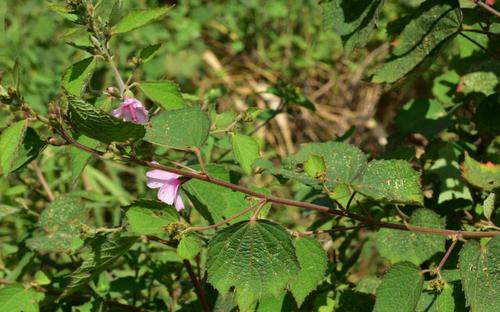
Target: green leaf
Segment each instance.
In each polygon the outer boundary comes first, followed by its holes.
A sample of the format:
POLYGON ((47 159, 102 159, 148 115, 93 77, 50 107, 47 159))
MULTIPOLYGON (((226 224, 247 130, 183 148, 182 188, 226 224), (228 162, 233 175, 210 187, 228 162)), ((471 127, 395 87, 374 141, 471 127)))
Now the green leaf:
POLYGON ((188 150, 201 147, 207 139, 210 127, 210 122, 206 114, 199 107, 194 107, 162 112, 151 119, 151 126, 147 128, 146 135, 144 140, 157 145, 183 150, 188 150))
POLYGON ((460 76, 454 71, 450 70, 441 75, 436 77, 433 82, 432 91, 433 95, 442 103, 447 105, 451 105, 458 85, 460 80, 460 76))
MULTIPOLYGON (((419 265, 434 255, 439 252, 444 252, 445 248, 446 236, 423 233, 417 233, 383 228, 378 231, 376 235, 376 245, 381 255, 387 258, 392 262, 409 261, 417 265, 419 265)), ((415 226, 429 227, 439 229, 445 229, 445 218, 441 218, 438 214, 428 209, 422 208, 414 211, 410 219, 409 224, 415 226)))
POLYGON ((458 265, 462 279, 462 284, 467 303, 473 312, 485 312, 496 311, 500 305, 500 294, 498 286, 500 283, 500 236, 495 236, 485 246, 481 246, 476 240, 468 240, 460 252, 458 265))
POLYGON ((460 283, 445 283, 440 291, 423 291, 418 303, 417 307, 415 312, 466 312, 467 310, 465 306, 465 299, 460 289, 460 283))
MULTIPOLYGON (((464 94, 475 93, 482 93, 488 96, 494 94, 497 88, 499 81, 497 73, 493 72, 482 71, 480 72, 474 72, 466 74, 461 77, 461 84, 463 88, 462 90, 464 94)), ((498 67, 497 70, 500 70, 498 67)))
POLYGON ((141 59, 143 64, 149 62, 158 51, 162 45, 162 43, 158 43, 160 44, 156 44, 145 47, 147 48, 142 49, 139 55, 139 56, 141 59))
MULTIPOLYGON (((250 204, 246 199, 245 201, 246 195, 240 192, 236 192, 227 188, 203 181, 193 179, 181 185, 196 208, 205 219, 212 223, 218 222, 249 206, 250 204)), ((226 181, 230 181, 231 177, 230 173, 221 166, 209 164, 206 167, 208 174, 213 177, 226 181)))
POLYGON ((88 210, 83 208, 81 204, 73 199, 68 197, 63 197, 57 199, 44 209, 38 222, 39 231, 35 232, 34 236, 27 241, 27 245, 32 249, 43 252, 62 252, 74 250, 84 244, 80 237, 80 233, 88 218, 88 210))
POLYGON ((165 7, 137 10, 132 10, 126 13, 124 17, 112 28, 112 34, 118 34, 125 33, 136 29, 146 25, 163 16, 169 12, 173 7, 169 7, 165 6, 165 7))
POLYGON ((157 235, 165 233, 165 227, 172 223, 179 221, 179 216, 176 210, 171 206, 152 200, 138 200, 127 207, 126 215, 129 227, 132 232, 143 235, 157 235))
POLYGON ((310 156, 304 163, 304 170, 310 177, 317 178, 326 173, 326 166, 323 157, 315 155, 310 155, 310 156))
POLYGON ((177 248, 177 254, 183 259, 189 260, 193 260, 196 255, 200 253, 203 247, 203 241, 196 235, 192 233, 188 233, 181 239, 177 248))
POLYGON ((17 283, 13 284, 7 285, 0 289, 0 304, 3 311, 16 312, 39 312, 39 302, 44 298, 44 294, 35 290, 34 288, 30 288, 24 287, 22 284, 17 283))
MULTIPOLYGON (((80 176, 85 167, 92 156, 92 154, 75 147, 71 146, 69 149, 69 153, 71 164, 71 179, 73 185, 80 176)), ((95 140, 84 135, 82 135, 76 140, 81 144, 91 148, 95 148, 98 146, 99 142, 95 140)))
POLYGON ((312 154, 323 158, 326 166, 326 186, 332 187, 339 183, 344 183, 350 185, 365 169, 367 165, 366 156, 361 150, 354 146, 349 144, 331 141, 324 143, 310 143, 303 146, 298 153, 290 157, 284 161, 284 169, 294 170, 299 165, 307 161, 312 154))
POLYGON ((284 289, 293 277, 297 275, 299 268, 290 236, 285 229, 278 225, 265 220, 261 220, 253 222, 240 222, 224 229, 216 234, 209 243, 208 254, 208 281, 222 294, 227 293, 231 287, 235 288, 237 301, 241 310, 245 311, 258 300, 271 295, 277 297, 284 292, 284 289))
POLYGON ((367 169, 361 177, 357 180, 353 186, 355 190, 378 201, 384 201, 392 203, 412 204, 423 205, 423 194, 420 188, 420 174, 412 168, 408 162, 401 160, 374 160, 369 163, 367 169))
POLYGON ((23 143, 24 137, 26 133, 28 124, 28 120, 22 120, 10 125, 7 129, 3 130, 0 136, 0 167, 1 173, 6 176, 8 174, 12 171, 12 168, 23 143))
POLYGON ((67 6, 61 4, 55 3, 48 3, 47 6, 54 12, 58 14, 64 18, 72 22, 77 22, 79 19, 78 15, 76 14, 71 13, 67 6))
POLYGON ((119 258, 128 251, 137 240, 137 237, 126 236, 122 237, 113 237, 99 236, 93 240, 91 245, 92 249, 85 257, 79 268, 70 275, 69 279, 69 283, 65 288, 60 297, 64 297, 78 290, 86 285, 102 272, 107 269, 119 258))
POLYGON ((493 94, 482 101, 477 108, 473 118, 477 130, 482 133, 491 135, 495 136, 500 134, 500 122, 498 122, 497 116, 500 116, 500 99, 498 94, 493 94))
POLYGON ((174 82, 166 80, 158 81, 140 82, 139 87, 149 99, 159 104, 163 109, 168 110, 178 109, 185 108, 186 104, 178 87, 174 82))
POLYGON ((129 140, 138 140, 144 136, 145 130, 143 126, 129 122, 125 122, 119 119, 114 117, 107 113, 76 97, 66 93, 69 103, 69 114, 72 124, 78 132, 92 138, 105 143, 109 143, 113 141, 122 142, 129 140))
POLYGON ((232 149, 236 159, 246 174, 252 174, 252 166, 255 161, 260 158, 259 146, 257 142, 251 137, 246 135, 239 134, 235 134, 231 136, 232 149))
POLYGON ((11 171, 15 171, 26 165, 36 158, 39 154, 42 149, 47 145, 44 141, 43 142, 37 132, 32 128, 28 127, 24 136, 22 144, 19 149, 13 164, 11 171))
POLYGON ((490 162, 485 163, 481 163, 475 160, 466 153, 465 156, 465 160, 462 166, 462 175, 469 183, 486 191, 492 191, 500 187, 500 165, 494 164, 490 162))
POLYGON ((463 200, 472 201, 472 196, 465 180, 461 175, 459 161, 463 152, 461 148, 456 145, 449 143, 445 143, 445 144, 436 148, 438 150, 433 153, 433 149, 432 145, 427 148, 427 152, 430 153, 430 158, 433 162, 432 166, 427 170, 427 174, 432 175, 436 175, 439 179, 438 205, 450 201, 463 200))
POLYGON ((344 208, 348 208, 347 205, 352 194, 352 190, 351 189, 348 185, 344 183, 340 183, 340 184, 335 185, 331 192, 329 193, 329 197, 339 202, 344 208))
POLYGON ((376 27, 376 22, 380 11, 383 5, 384 0, 368 0, 354 1, 330 0, 320 3, 323 9, 324 23, 325 27, 332 27, 336 33, 340 35, 343 43, 346 54, 350 54, 354 49, 367 43, 376 27))
POLYGON ((16 207, 2 204, 0 204, 0 222, 3 218, 21 211, 21 208, 16 207))
POLYGON ((458 7, 458 1, 452 0, 427 0, 421 4, 419 8, 414 13, 410 21, 405 26, 403 30, 398 37, 396 45, 392 53, 392 57, 378 70, 373 79, 374 82, 386 82, 391 83, 396 81, 407 74, 429 57, 438 53, 448 41, 450 41, 459 31, 461 27, 461 13, 458 7))
POLYGON ((290 284, 290 289, 299 307, 301 306, 308 294, 312 292, 323 279, 326 272, 328 259, 325 252, 320 244, 314 239, 307 237, 300 237, 294 241, 296 255, 300 266, 300 270, 297 276, 290 284))
POLYGON ((67 68, 64 73, 62 79, 62 85, 65 90, 70 93, 78 97, 82 95, 95 69, 97 63, 95 58, 92 56, 76 63, 67 68))
POLYGON ((400 131, 405 134, 416 133, 422 133, 426 138, 431 139, 440 132, 445 129, 451 124, 451 120, 441 103, 435 100, 425 99, 414 99, 403 106, 396 117, 395 121, 400 131))
POLYGON ((497 195, 493 192, 488 195, 488 196, 484 201, 483 205, 483 209, 485 217, 489 220, 491 220, 491 216, 495 208, 496 196, 497 195))
POLYGON ((424 279, 419 267, 411 263, 405 262, 399 262, 389 269, 383 278, 382 282, 378 288, 377 288, 374 312, 414 312, 421 294, 424 279))

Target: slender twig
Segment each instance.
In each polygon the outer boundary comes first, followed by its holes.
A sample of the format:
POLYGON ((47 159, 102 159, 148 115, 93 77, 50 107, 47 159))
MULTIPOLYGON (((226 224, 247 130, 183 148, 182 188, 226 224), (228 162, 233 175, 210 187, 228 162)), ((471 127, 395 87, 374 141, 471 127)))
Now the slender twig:
POLYGON ((485 10, 493 14, 498 17, 500 17, 500 12, 497 11, 492 7, 485 3, 480 0, 470 0, 473 2, 477 5, 484 9, 485 10))
POLYGON ((195 292, 196 292, 199 299, 204 312, 208 312, 210 311, 208 303, 206 299, 204 288, 202 286, 200 282, 196 276, 194 272, 190 262, 187 260, 183 260, 184 265, 195 288, 195 292))
POLYGON ((205 168, 204 160, 202 154, 201 155, 201 150, 198 148, 193 148, 192 150, 195 154, 197 158, 199 164, 201 168, 202 172, 206 174, 207 172, 205 168))
POLYGON ((186 230, 191 231, 203 231, 207 230, 214 229, 228 223, 242 215, 256 208, 265 204, 265 200, 264 199, 260 199, 257 203, 255 203, 243 210, 239 212, 234 215, 215 224, 207 226, 190 227, 186 230))
POLYGON ((451 253, 455 246, 458 240, 458 238, 459 237, 455 236, 452 238, 452 242, 445 254, 441 260, 438 266, 434 270, 434 271, 441 279, 441 273, 440 275, 441 270, 444 266, 451 253))
POLYGON ((55 200, 55 197, 50 187, 47 182, 43 173, 41 169, 36 161, 33 161, 32 166, 33 169, 46 194, 48 198, 51 202, 55 200))
POLYGON ((149 240, 153 241, 169 246, 173 246, 176 242, 172 240, 166 240, 162 238, 155 236, 151 235, 147 235, 146 238, 149 240))
POLYGON ((354 191, 351 195, 346 205, 345 210, 349 210, 349 209, 356 194, 356 191, 354 191))
MULTIPOLYGON (((456 235, 465 238, 470 238, 493 237, 500 235, 500 231, 478 232, 450 230, 424 227, 380 221, 346 211, 335 210, 328 207, 307 202, 303 202, 281 197, 272 196, 257 192, 243 186, 214 178, 207 174, 184 171, 180 169, 162 165, 151 161, 143 160, 132 156, 129 158, 124 158, 123 160, 151 168, 158 169, 178 174, 186 177, 204 181, 237 191, 258 198, 263 199, 271 203, 297 207, 333 215, 350 218, 372 226, 376 229, 380 227, 424 233, 448 236, 452 236, 456 235)), ((58 130, 63 137, 72 145, 76 147, 99 157, 102 157, 103 153, 81 144, 75 140, 59 126, 58 130)))
POLYGON ((295 232, 297 235, 302 236, 313 235, 328 234, 336 232, 339 232, 351 230, 365 228, 371 227, 371 225, 362 224, 360 225, 346 227, 344 226, 334 227, 330 229, 326 230, 315 230, 299 232, 295 232))

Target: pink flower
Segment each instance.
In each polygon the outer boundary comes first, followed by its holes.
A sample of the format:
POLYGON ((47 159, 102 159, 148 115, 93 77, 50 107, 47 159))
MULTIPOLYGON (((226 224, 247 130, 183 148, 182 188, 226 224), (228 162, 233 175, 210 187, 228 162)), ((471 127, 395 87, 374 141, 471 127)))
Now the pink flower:
POLYGON ((182 176, 169 172, 161 170, 156 169, 147 172, 146 175, 148 177, 147 186, 153 189, 159 188, 157 196, 159 200, 166 203, 170 205, 174 205, 177 211, 179 211, 185 208, 184 204, 180 195, 179 188, 182 182, 179 178, 182 176))
POLYGON ((122 119, 122 120, 139 124, 143 124, 147 123, 149 119, 148 116, 148 111, 144 107, 142 103, 136 99, 132 97, 126 97, 124 101, 121 103, 119 108, 113 110, 112 114, 114 117, 122 119))

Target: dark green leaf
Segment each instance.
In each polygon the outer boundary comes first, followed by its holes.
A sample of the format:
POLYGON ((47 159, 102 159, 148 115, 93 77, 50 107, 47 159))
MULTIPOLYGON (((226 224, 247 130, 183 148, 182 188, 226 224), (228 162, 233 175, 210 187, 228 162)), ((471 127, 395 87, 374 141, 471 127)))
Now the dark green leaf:
POLYGON ((389 269, 389 271, 384 275, 381 285, 377 288, 376 297, 376 301, 374 309, 374 312, 414 312, 422 292, 422 288, 424 279, 419 267, 409 262, 399 262, 389 269))
MULTIPOLYGON (((439 252, 444 252, 445 248, 446 236, 423 233, 417 233, 383 228, 378 231, 376 235, 376 245, 381 255, 387 258, 392 262, 409 261, 417 265, 419 265, 434 255, 439 252)), ((422 208, 414 211, 410 219, 410 225, 441 229, 445 229, 445 219, 441 218, 438 214, 430 210, 422 208)))
POLYGON ((253 304, 261 299, 272 295, 276 297, 283 293, 287 284, 298 273, 299 268, 290 236, 282 226, 264 220, 253 222, 241 222, 224 229, 218 233, 210 242, 208 252, 208 281, 221 293, 226 294, 231 287, 235 288, 237 301, 241 310, 245 311, 253 304))
POLYGON ((122 142, 129 140, 138 140, 144 136, 145 130, 143 126, 129 122, 125 122, 112 116, 109 114, 74 96, 67 94, 69 105, 69 113, 72 124, 78 132, 92 138, 102 142, 109 143, 113 141, 122 142))
POLYGON ((70 275, 69 285, 66 286, 60 297, 64 297, 78 290, 86 285, 102 272, 107 269, 119 258, 128 251, 137 240, 137 237, 132 237, 128 236, 124 237, 114 237, 98 236, 92 243, 92 249, 84 258, 83 262, 77 270, 70 275))
POLYGON ((63 75, 62 81, 62 85, 65 90, 74 95, 78 97, 82 95, 93 73, 97 63, 95 58, 92 56, 76 63, 67 68, 63 75))
POLYGON ((403 30, 397 39, 395 48, 392 53, 392 57, 378 70, 373 79, 374 82, 386 82, 391 83, 396 81, 407 74, 431 55, 438 53, 441 48, 458 33, 461 27, 461 13, 458 7, 458 1, 452 0, 427 0, 421 4, 419 8, 414 13, 411 19, 405 26, 403 30))
POLYGON ((346 54, 350 54, 354 49, 367 43, 376 27, 376 22, 380 11, 383 5, 384 0, 352 0, 348 1, 338 0, 329 0, 322 3, 324 18, 324 25, 327 27, 332 27, 336 33, 340 35, 345 49, 346 54))
POLYGON ((142 61, 144 64, 150 61, 160 48, 162 45, 162 43, 157 44, 151 45, 141 50, 140 55, 139 55, 142 60, 142 61))
POLYGON ((500 236, 496 236, 489 241, 485 246, 481 246, 476 240, 470 240, 465 244, 460 253, 458 265, 462 279, 462 283, 465 294, 467 305, 471 307, 471 311, 478 312, 488 312, 497 310, 500 305, 500 295, 498 285, 500 285, 500 236))
POLYGON ((14 164, 17 160, 18 155, 20 150, 23 145, 24 138, 27 130, 28 124, 28 120, 21 120, 11 125, 2 131, 0 135, 0 165, 1 173, 6 176, 12 171, 14 164))

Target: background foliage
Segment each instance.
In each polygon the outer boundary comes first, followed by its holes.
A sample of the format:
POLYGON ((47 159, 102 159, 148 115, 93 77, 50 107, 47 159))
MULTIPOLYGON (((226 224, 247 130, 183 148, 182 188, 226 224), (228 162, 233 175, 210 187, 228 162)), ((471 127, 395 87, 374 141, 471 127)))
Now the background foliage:
POLYGON ((1 1, 0 68, 0 307, 6 311, 461 311, 493 311, 500 306, 500 242, 497 192, 500 186, 499 5, 492 1, 443 0, 381 1, 304 0, 148 1, 9 1, 1 1), (187 208, 180 212, 156 199, 156 191, 146 187, 146 170, 174 167, 183 176, 181 196, 187 208), (115 119, 111 113, 126 95, 143 101, 151 117, 147 126, 115 119))

